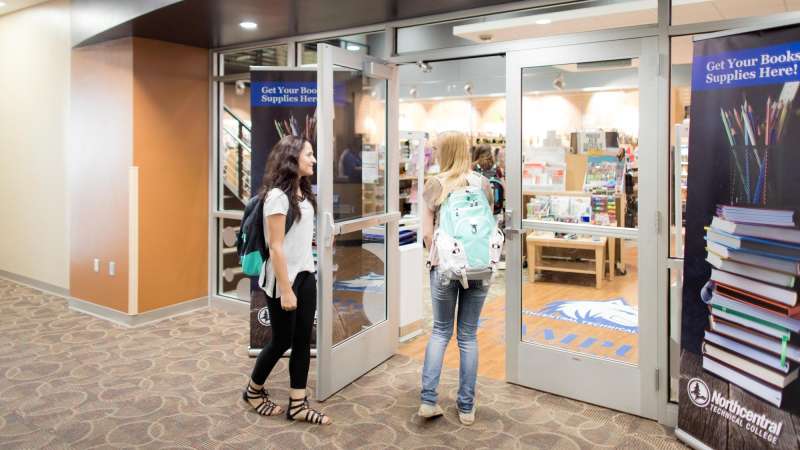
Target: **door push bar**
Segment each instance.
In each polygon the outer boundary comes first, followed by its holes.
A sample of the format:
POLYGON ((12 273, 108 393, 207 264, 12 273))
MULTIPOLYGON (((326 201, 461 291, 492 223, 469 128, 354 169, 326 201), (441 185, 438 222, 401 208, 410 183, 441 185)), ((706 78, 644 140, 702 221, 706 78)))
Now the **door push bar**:
POLYGON ((401 217, 401 213, 397 211, 378 215, 364 218, 358 218, 337 223, 336 224, 331 213, 325 213, 323 223, 324 230, 323 233, 324 239, 323 240, 325 247, 332 247, 334 236, 349 233, 367 228, 392 222, 397 222, 401 217))

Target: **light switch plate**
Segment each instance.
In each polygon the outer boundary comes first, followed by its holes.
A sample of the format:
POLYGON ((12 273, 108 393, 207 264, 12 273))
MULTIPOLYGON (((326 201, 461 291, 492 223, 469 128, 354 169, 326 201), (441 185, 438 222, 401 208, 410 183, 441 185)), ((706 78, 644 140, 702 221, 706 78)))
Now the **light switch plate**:
POLYGON ((116 267, 115 266, 115 262, 111 261, 110 263, 109 261, 108 271, 109 269, 109 274, 110 276, 114 276, 116 267))
POLYGON ((100 262, 99 258, 94 258, 93 263, 93 271, 99 273, 100 269, 100 262))

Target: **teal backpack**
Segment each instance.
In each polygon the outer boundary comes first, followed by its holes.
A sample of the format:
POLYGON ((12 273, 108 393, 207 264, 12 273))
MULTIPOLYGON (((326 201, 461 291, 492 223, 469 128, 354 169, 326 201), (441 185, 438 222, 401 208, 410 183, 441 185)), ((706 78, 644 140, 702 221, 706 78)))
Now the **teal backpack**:
POLYGON ((433 237, 434 247, 437 258, 437 268, 444 283, 450 280, 459 280, 464 288, 468 288, 468 280, 482 280, 488 283, 495 273, 502 251, 504 236, 498 227, 491 208, 481 185, 481 177, 474 173, 467 175, 468 186, 456 190, 450 193, 439 209, 438 227, 433 237))

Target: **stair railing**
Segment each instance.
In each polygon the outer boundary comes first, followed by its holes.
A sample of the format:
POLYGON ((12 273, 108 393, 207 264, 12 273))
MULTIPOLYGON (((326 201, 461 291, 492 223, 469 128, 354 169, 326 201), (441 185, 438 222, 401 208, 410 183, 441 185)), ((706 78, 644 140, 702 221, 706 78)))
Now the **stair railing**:
POLYGON ((248 158, 252 153, 250 142, 251 132, 251 127, 249 126, 231 110, 227 106, 223 106, 224 112, 234 119, 237 124, 236 133, 223 125, 223 131, 232 138, 233 138, 237 145, 235 172, 236 174, 236 185, 234 193, 243 204, 246 204, 250 196, 248 188, 251 180, 250 167, 245 167, 244 160, 246 151, 248 158))

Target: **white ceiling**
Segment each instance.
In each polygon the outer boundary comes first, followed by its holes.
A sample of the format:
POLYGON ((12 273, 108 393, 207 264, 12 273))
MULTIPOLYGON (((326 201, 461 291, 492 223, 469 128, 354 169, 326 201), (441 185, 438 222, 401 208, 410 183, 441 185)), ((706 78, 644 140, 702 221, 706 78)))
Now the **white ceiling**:
POLYGON ((48 1, 49 0, 0 0, 0 3, 5 3, 6 5, 0 8, 0 16, 19 10, 25 8, 48 1))
MULTIPOLYGON (((538 37, 656 23, 657 19, 656 0, 627 0, 616 3, 565 10, 548 12, 543 9, 526 16, 480 22, 453 27, 453 35, 479 42, 494 42, 538 37)), ((696 23, 743 17, 760 16, 796 10, 800 9, 800 0, 673 0, 673 24, 696 23)))

